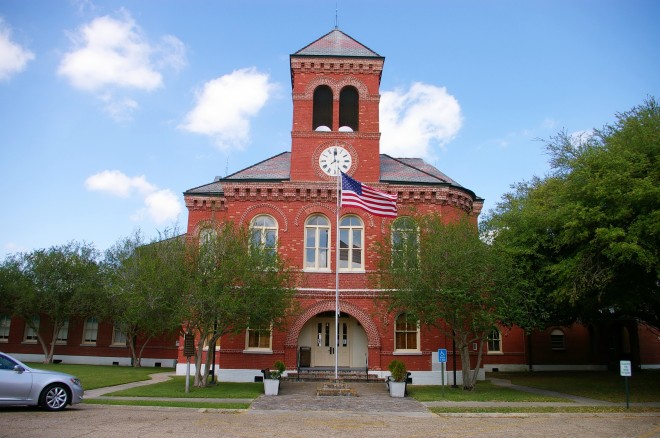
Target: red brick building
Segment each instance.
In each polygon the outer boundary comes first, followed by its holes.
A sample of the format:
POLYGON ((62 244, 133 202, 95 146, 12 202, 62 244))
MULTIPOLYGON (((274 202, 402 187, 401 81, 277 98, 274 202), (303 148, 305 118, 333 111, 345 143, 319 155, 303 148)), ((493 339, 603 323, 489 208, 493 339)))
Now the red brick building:
MULTIPOLYGON (((405 232, 406 220, 412 213, 437 213, 448 221, 468 218, 476 223, 484 201, 433 166, 417 158, 396 158, 380 153, 379 99, 384 58, 336 28, 290 56, 293 108, 291 149, 233 174, 186 191, 184 195, 189 214, 187 235, 195 239, 227 220, 252 228, 264 243, 275 245, 280 254, 302 274, 296 297, 301 310, 282 330, 252 329, 240 335, 222 337, 215 361, 220 380, 251 381, 277 360, 283 360, 291 371, 300 364, 311 367, 333 367, 336 359, 339 367, 362 368, 383 375, 392 358, 402 359, 412 373, 413 383, 440 383, 438 348, 448 349, 448 381, 452 381, 454 358, 451 341, 436 330, 420 327, 403 314, 383 314, 375 303, 381 292, 370 287, 367 275, 377 267, 371 244, 390 237, 391 228, 405 232), (337 208, 336 165, 354 179, 397 197, 398 217, 394 220, 377 216, 356 208, 337 208), (334 348, 335 322, 336 232, 340 234, 339 281, 339 347, 334 348)), ((660 331, 632 320, 583 326, 552 327, 528 337, 520 328, 493 330, 484 359, 484 370, 606 369, 618 367, 618 359, 630 359, 636 367, 660 368, 660 331)), ((55 359, 70 363, 130 364, 130 355, 120 332, 108 321, 71 321, 56 350, 55 359)), ((41 361, 44 353, 24 320, 0 313, 0 349, 28 360, 41 361)), ((182 340, 165 337, 151 342, 142 359, 145 366, 176 364, 178 374, 186 374, 182 340)), ((46 314, 41 316, 40 335, 49 340, 53 331, 46 314)))
MULTIPOLYGON (((186 191, 184 195, 189 214, 187 234, 195 238, 226 220, 258 231, 266 243, 270 242, 289 263, 302 272, 302 282, 296 292, 301 312, 288 323, 286 330, 249 330, 241 335, 222 337, 215 360, 219 379, 252 381, 262 368, 270 367, 277 360, 283 360, 291 371, 298 366, 331 367, 337 362, 340 367, 365 368, 382 376, 393 357, 405 361, 415 383, 440 383, 438 348, 449 349, 448 369, 452 370, 452 342, 436 330, 417 326, 416 321, 407 321, 405 313, 384 315, 377 310, 375 300, 381 293, 368 285, 368 273, 376 268, 375 253, 369 249, 374 242, 390 238, 390 229, 405 226, 405 219, 413 212, 439 214, 448 221, 466 217, 476 222, 484 200, 420 158, 393 158, 380 152, 379 101, 384 58, 336 28, 290 56, 293 108, 291 151, 282 153, 228 176, 186 191), (394 220, 373 215, 360 209, 343 207, 337 212, 336 158, 339 170, 376 189, 397 196, 398 217, 394 220), (339 346, 335 349, 335 280, 337 267, 339 271, 339 346), (339 268, 335 256, 337 231, 341 239, 339 268)), ((578 326, 570 328, 559 327, 528 337, 519 329, 494 330, 484 362, 486 370, 526 370, 533 361, 548 369, 567 365, 574 368, 602 369, 605 362, 596 346, 589 353, 589 328, 578 326), (530 356, 532 342, 537 360, 530 356)), ((180 349, 178 372, 183 375, 186 361, 180 349)))

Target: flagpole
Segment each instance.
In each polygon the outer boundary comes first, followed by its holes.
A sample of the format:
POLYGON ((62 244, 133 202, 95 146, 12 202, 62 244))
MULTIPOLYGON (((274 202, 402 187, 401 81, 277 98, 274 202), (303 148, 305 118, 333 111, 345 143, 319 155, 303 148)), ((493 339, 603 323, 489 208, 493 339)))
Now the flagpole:
POLYGON ((340 248, 339 225, 340 213, 340 189, 341 173, 337 167, 337 197, 336 220, 336 249, 335 282, 335 380, 338 380, 338 364, 339 342, 339 268, 340 258, 339 254, 340 248))

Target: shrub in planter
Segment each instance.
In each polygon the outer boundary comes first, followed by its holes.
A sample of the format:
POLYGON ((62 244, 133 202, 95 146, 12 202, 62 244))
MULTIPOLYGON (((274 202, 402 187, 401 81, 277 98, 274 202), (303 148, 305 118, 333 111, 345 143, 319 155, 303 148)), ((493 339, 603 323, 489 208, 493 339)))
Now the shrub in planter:
POLYGON ((388 367, 391 373, 391 380, 388 385, 389 387, 391 397, 405 397, 405 393, 407 376, 407 372, 405 364, 399 360, 393 360, 388 367))
POLYGON ((399 360, 392 360, 388 366, 389 371, 390 371, 392 376, 392 380, 396 382, 405 382, 407 378, 407 372, 406 368, 405 363, 399 360))
POLYGON ((275 361, 272 371, 271 369, 262 370, 264 377, 264 387, 265 395, 278 395, 279 391, 280 378, 286 369, 285 364, 281 361, 275 361))

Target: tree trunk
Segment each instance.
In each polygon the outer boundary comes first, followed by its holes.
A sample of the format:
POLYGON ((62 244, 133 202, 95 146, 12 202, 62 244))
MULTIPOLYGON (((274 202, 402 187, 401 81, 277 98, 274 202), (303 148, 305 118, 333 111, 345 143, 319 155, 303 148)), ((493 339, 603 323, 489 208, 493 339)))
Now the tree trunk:
POLYGON ((139 353, 137 359, 137 367, 141 367, 141 361, 144 351, 145 348, 152 336, 148 336, 143 343, 139 351, 139 353))
POLYGON ((47 364, 51 364, 53 361, 54 351, 59 331, 63 325, 63 324, 55 320, 53 327, 53 331, 51 340, 50 344, 50 348, 45 358, 44 363, 47 364))

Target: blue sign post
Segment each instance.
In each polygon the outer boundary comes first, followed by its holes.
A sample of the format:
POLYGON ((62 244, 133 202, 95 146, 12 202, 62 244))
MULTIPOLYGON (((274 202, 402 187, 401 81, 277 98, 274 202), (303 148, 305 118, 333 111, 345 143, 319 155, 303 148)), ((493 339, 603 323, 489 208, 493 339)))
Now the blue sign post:
POLYGON ((439 349, 438 352, 438 360, 441 364, 441 377, 442 387, 441 385, 443 395, 444 397, 445 375, 445 365, 447 361, 447 349, 439 349))

